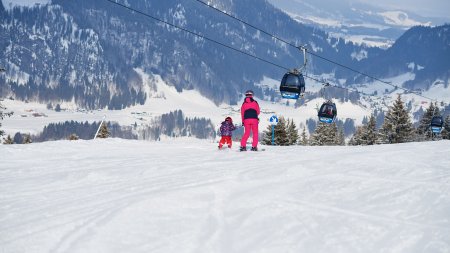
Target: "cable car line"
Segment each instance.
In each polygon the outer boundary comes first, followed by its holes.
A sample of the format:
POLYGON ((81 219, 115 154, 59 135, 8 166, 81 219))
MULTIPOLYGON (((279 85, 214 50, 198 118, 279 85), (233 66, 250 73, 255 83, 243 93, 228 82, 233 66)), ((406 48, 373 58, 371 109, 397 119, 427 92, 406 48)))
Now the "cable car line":
POLYGON ((289 42, 287 41, 261 29, 251 24, 228 13, 206 3, 200 0, 194 0, 219 12, 232 18, 236 20, 265 34, 273 38, 291 46, 296 48, 300 48, 289 42))
POLYGON ((165 24, 171 26, 188 33, 203 39, 220 45, 227 48, 238 52, 254 58, 282 69, 288 70, 288 68, 272 62, 259 57, 238 49, 234 48, 216 40, 207 37, 198 33, 191 31, 187 29, 168 22, 158 18, 151 15, 135 9, 112 0, 105 0, 107 1, 114 4, 127 9, 131 11, 145 16, 154 20, 165 24))
MULTIPOLYGON (((309 51, 306 52, 311 55, 331 63, 361 75, 383 83, 410 93, 412 93, 420 97, 427 99, 431 101, 440 102, 436 99, 434 99, 415 92, 411 90, 392 84, 392 82, 385 81, 373 76, 357 70, 348 66, 344 65, 340 63, 317 54, 309 51)), ((201 0, 194 0, 225 15, 234 19, 267 35, 288 45, 294 47, 298 49, 305 48, 302 46, 298 46, 266 31, 255 26, 239 18, 225 12, 213 6, 206 3, 201 0)), ((449 104, 442 101, 441 102, 445 104, 449 104)))
MULTIPOLYGON (((127 9, 131 11, 145 16, 154 20, 176 28, 183 31, 193 35, 211 42, 215 43, 232 50, 254 58, 287 71, 291 70, 287 67, 283 66, 262 58, 241 50, 227 45, 223 43, 205 36, 182 27, 176 25, 153 16, 149 14, 135 9, 117 2, 113 0, 104 0, 116 5, 127 9)), ((367 95, 357 90, 353 90, 351 89, 330 84, 327 81, 326 85, 331 86, 338 88, 356 92, 367 95)), ((304 76, 310 79, 320 83, 325 84, 325 82, 311 76, 304 74, 304 76)))
MULTIPOLYGON (((243 20, 225 12, 200 0, 194 0, 219 12, 232 18, 253 28, 267 35, 288 45, 298 49, 303 48, 303 46, 297 46, 292 43, 285 40, 264 30, 257 27, 243 20)), ((308 51, 306 52, 310 54, 321 59, 329 62, 334 64, 352 71, 364 76, 371 78, 371 79, 379 81, 389 85, 393 85, 391 83, 377 78, 369 75, 337 62, 321 56, 315 53, 308 51)))
MULTIPOLYGON (((195 36, 203 39, 217 44, 229 49, 248 56, 266 63, 287 71, 290 71, 290 68, 286 67, 270 61, 249 53, 236 48, 230 46, 218 41, 198 33, 163 20, 159 18, 153 16, 149 14, 135 9, 117 2, 113 0, 104 0, 121 7, 154 20, 165 24, 195 36)), ((376 96, 362 92, 355 88, 349 88, 343 87, 336 85, 330 84, 329 82, 325 82, 309 75, 303 74, 303 76, 310 79, 322 84, 324 87, 331 86, 337 88, 359 93, 360 94, 368 96, 376 96)), ((295 48, 301 49, 301 47, 297 47, 295 48)))

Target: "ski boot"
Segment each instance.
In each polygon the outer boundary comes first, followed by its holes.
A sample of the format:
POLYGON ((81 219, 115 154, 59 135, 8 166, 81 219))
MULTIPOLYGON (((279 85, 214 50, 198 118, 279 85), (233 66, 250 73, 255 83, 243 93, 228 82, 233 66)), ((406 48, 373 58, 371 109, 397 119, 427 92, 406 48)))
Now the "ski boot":
POLYGON ((246 147, 245 146, 241 146, 240 149, 240 151, 246 151, 246 147))
POLYGON ((251 151, 258 151, 258 148, 257 147, 253 147, 252 146, 251 151))

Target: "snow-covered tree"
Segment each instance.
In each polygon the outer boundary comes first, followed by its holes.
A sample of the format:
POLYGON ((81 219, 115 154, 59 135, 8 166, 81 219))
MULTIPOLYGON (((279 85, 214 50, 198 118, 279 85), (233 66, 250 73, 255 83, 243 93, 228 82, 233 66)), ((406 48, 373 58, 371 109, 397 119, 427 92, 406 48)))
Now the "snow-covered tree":
POLYGON ((9 117, 14 113, 12 112, 5 112, 3 111, 7 108, 5 107, 0 103, 0 136, 3 136, 5 131, 1 130, 2 123, 1 125, 1 121, 2 119, 3 121, 4 117, 9 117))
POLYGON ((14 142, 10 135, 8 135, 4 140, 4 144, 14 144, 14 142))
POLYGON ((329 124, 320 122, 317 126, 314 132, 311 136, 309 143, 313 146, 334 145, 338 145, 338 140, 337 136, 338 134, 337 127, 335 123, 329 124))
POLYGON ((412 141, 414 138, 415 132, 411 121, 410 116, 404 105, 403 100, 402 102, 400 93, 397 98, 392 107, 390 107, 385 117, 379 136, 383 143, 400 143, 412 141))
POLYGON ((378 137, 378 133, 376 127, 377 124, 375 116, 372 114, 370 117, 368 122, 366 126, 365 127, 365 131, 363 139, 365 140, 367 146, 368 145, 373 145, 377 143, 378 137))
POLYGON ((23 144, 31 144, 32 143, 31 136, 28 134, 26 134, 23 140, 23 144))
POLYGON ((262 144, 267 145, 272 145, 272 127, 273 127, 272 125, 268 125, 266 129, 263 132, 263 137, 261 141, 262 144))
POLYGON ((367 121, 363 126, 359 126, 349 142, 349 145, 373 145, 377 143, 378 137, 377 131, 376 128, 376 119, 374 115, 372 114, 367 121))
POLYGON ((78 140, 79 138, 79 136, 78 136, 74 133, 72 134, 68 137, 68 140, 78 140))
MULTIPOLYGON (((290 141, 287 130, 287 123, 284 117, 280 117, 278 122, 276 126, 275 124, 274 131, 274 141, 275 145, 281 146, 285 146, 290 145, 290 141)), ((271 145, 272 143, 272 127, 270 124, 263 133, 264 135, 262 142, 263 144, 267 145, 271 145)))
POLYGON ((106 123, 103 122, 101 126, 98 135, 97 133, 97 138, 108 138, 110 135, 110 133, 107 127, 106 123))
POLYGON ((295 145, 298 143, 299 137, 298 131, 295 124, 292 119, 288 119, 287 122, 287 132, 289 143, 289 145, 295 145))
POLYGON ((364 134, 365 128, 364 126, 358 126, 356 129, 355 133, 354 133, 349 142, 349 145, 355 146, 358 145, 365 145, 365 142, 363 138, 364 134))
POLYGON ((279 120, 279 121, 275 127, 275 135, 274 133, 275 139, 275 144, 281 146, 285 146, 289 145, 290 142, 289 137, 287 131, 287 126, 286 121, 284 117, 280 117, 279 120))
POLYGON ((306 146, 309 145, 309 141, 306 133, 306 128, 304 125, 302 133, 300 137, 300 145, 306 146))
POLYGON ((450 140, 450 115, 448 115, 445 119, 443 129, 441 133, 442 138, 445 139, 446 139, 450 140))
POLYGON ((366 125, 367 124, 369 120, 368 120, 367 116, 364 116, 362 122, 363 125, 366 125))
POLYGON ((344 129, 341 127, 338 128, 337 138, 337 142, 336 144, 341 146, 345 146, 345 138, 344 129))

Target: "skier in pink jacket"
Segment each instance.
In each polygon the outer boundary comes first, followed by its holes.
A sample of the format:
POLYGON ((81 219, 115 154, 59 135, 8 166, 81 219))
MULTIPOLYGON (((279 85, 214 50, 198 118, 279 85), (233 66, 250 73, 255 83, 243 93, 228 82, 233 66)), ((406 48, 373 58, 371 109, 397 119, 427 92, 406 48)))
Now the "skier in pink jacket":
POLYGON ((242 122, 244 126, 244 134, 241 140, 241 144, 240 151, 246 151, 246 143, 250 135, 250 132, 252 132, 253 136, 252 146, 251 151, 257 151, 258 139, 258 129, 259 119, 258 117, 260 113, 260 108, 256 100, 253 99, 253 91, 247 90, 245 94, 244 102, 241 107, 241 114, 242 122))

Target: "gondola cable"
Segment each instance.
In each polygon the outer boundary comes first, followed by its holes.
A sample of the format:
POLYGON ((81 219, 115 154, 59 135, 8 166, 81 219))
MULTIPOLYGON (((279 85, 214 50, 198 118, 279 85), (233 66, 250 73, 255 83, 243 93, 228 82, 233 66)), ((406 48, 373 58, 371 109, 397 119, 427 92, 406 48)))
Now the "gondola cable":
MULTIPOLYGON (((373 76, 362 72, 357 70, 335 61, 319 55, 313 52, 307 51, 311 55, 341 67, 369 78, 383 83, 391 86, 397 89, 400 89, 431 101, 439 102, 438 100, 423 95, 402 87, 392 84, 391 82, 385 81, 373 76)), ((275 39, 288 45, 299 49, 304 46, 298 46, 266 31, 255 26, 243 20, 221 10, 211 5, 200 0, 194 0, 223 14, 240 22, 246 25, 275 39)), ((449 104, 442 101, 440 103, 449 104)))
MULTIPOLYGON (((261 61, 287 71, 291 70, 289 68, 270 61, 249 53, 233 47, 227 45, 223 43, 187 29, 176 25, 153 16, 149 14, 135 9, 125 5, 112 0, 104 0, 121 7, 127 9, 132 12, 145 16, 158 22, 160 22, 178 29, 203 39, 217 44, 229 49, 248 56, 261 61)), ((329 82, 325 82, 309 75, 304 75, 304 77, 308 78, 322 84, 322 85, 331 86, 336 88, 345 90, 368 96, 376 96, 374 95, 368 94, 358 90, 359 89, 353 89, 331 84, 329 82)), ((301 49, 301 47, 297 47, 297 49, 301 49)), ((257 29, 259 28, 254 28, 257 29)))
POLYGON ((191 31, 187 29, 168 22, 143 12, 122 4, 112 0, 104 0, 127 9, 133 12, 140 14, 157 21, 176 28, 183 31, 198 37, 212 42, 220 45, 227 48, 238 52, 257 59, 282 69, 288 70, 288 68, 272 62, 259 57, 238 49, 234 48, 216 40, 207 37, 198 33, 191 31))
MULTIPOLYGON (((153 16, 149 14, 135 9, 125 5, 117 2, 113 0, 104 0, 116 5, 127 9, 130 11, 134 12, 152 19, 158 22, 160 22, 178 29, 198 37, 217 44, 229 49, 240 53, 256 59, 266 63, 277 67, 286 71, 290 70, 289 68, 270 61, 249 53, 233 47, 227 45, 223 43, 208 37, 171 23, 163 20, 159 18, 153 16)), ((338 86, 327 83, 327 85, 342 89, 359 93, 365 95, 369 95, 357 90, 351 90, 353 89, 338 86)), ((308 75, 303 75, 306 77, 319 83, 325 84, 325 82, 313 77, 308 75)))

